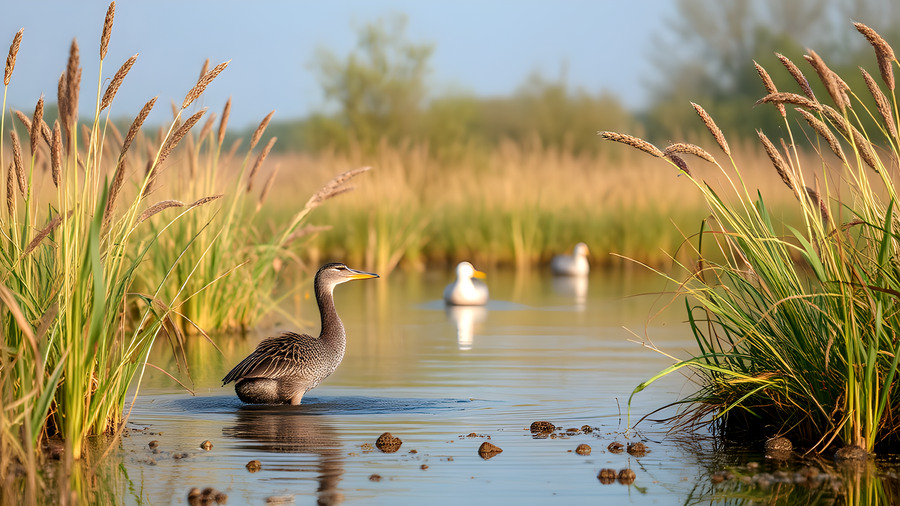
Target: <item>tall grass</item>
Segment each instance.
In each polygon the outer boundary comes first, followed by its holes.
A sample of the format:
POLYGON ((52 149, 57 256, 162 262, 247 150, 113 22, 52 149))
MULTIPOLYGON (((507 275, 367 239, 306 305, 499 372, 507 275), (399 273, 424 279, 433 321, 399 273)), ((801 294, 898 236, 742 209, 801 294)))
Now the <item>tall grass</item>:
MULTIPOLYGON (((282 171, 267 203, 268 213, 290 217, 292 196, 314 191, 315 185, 343 167, 370 164, 376 168, 357 191, 317 211, 310 224, 326 223, 332 228, 309 237, 300 257, 313 264, 331 254, 380 273, 396 268, 411 269, 435 268, 467 259, 484 268, 542 269, 553 255, 570 250, 579 240, 589 244, 594 267, 616 267, 624 265, 618 253, 657 266, 667 263, 669 254, 683 242, 682 232, 709 213, 702 199, 676 174, 662 174, 652 162, 636 153, 606 149, 597 154, 575 154, 543 145, 536 139, 526 145, 506 141, 492 150, 460 148, 461 157, 450 159, 436 155, 426 144, 384 145, 374 152, 295 154, 273 154, 266 163, 292 168, 291 172, 282 171)), ((735 145, 735 158, 750 167, 748 179, 771 193, 775 210, 783 210, 793 198, 767 176, 769 161, 745 144, 735 145)))
MULTIPOLYGON (((177 223, 212 200, 204 194, 172 213, 173 201, 159 199, 153 189, 166 165, 166 159, 204 114, 204 109, 189 115, 189 107, 227 64, 221 64, 203 75, 187 93, 173 120, 150 150, 149 162, 132 186, 134 142, 156 100, 152 98, 138 114, 121 143, 110 139, 110 112, 116 93, 137 58, 127 59, 104 87, 104 65, 112 28, 115 4, 109 6, 101 37, 96 103, 88 122, 80 123, 78 106, 81 83, 80 48, 73 40, 66 69, 60 78, 58 95, 59 119, 50 127, 43 119, 44 97, 39 98, 33 116, 20 115, 21 131, 0 114, 0 128, 12 154, 9 164, 0 143, 0 166, 5 184, 5 200, 0 212, 0 330, 3 338, 0 356, 0 477, 5 490, 14 490, 14 466, 21 463, 28 474, 24 491, 33 499, 38 488, 35 464, 42 458, 39 450, 48 437, 61 437, 65 442, 65 455, 69 462, 83 457, 88 436, 115 433, 121 426, 126 395, 145 369, 150 349, 161 332, 171 336, 174 328, 170 308, 179 304, 184 292, 161 296, 166 278, 135 292, 133 287, 148 252, 177 223)), ((21 30, 15 37, 5 66, 3 111, 22 34, 21 30)), ((183 251, 194 235, 174 246, 183 251)), ((171 273, 183 259, 176 258, 167 270, 171 273)))
POLYGON ((287 216, 274 219, 265 204, 278 176, 280 164, 270 171, 264 171, 264 163, 277 139, 271 136, 256 154, 274 111, 265 117, 250 137, 246 153, 240 161, 233 160, 242 139, 237 139, 228 150, 223 150, 231 100, 226 104, 216 129, 213 116, 209 118, 196 136, 190 132, 185 139, 185 148, 178 159, 179 165, 187 168, 188 174, 168 179, 170 191, 177 200, 190 201, 196 195, 209 195, 221 200, 218 206, 209 206, 199 209, 172 225, 150 223, 154 232, 160 227, 170 227, 170 232, 160 236, 139 275, 138 286, 161 286, 164 298, 182 298, 181 303, 172 308, 183 330, 215 331, 248 329, 264 316, 279 309, 279 300, 273 294, 285 297, 291 290, 279 290, 285 265, 296 263, 297 247, 304 237, 317 231, 317 227, 301 227, 311 212, 325 201, 353 188, 347 183, 356 176, 367 171, 368 167, 343 171, 314 182, 321 186, 304 203, 292 195, 287 216))
POLYGON ((696 263, 677 263, 686 276, 678 281, 698 348, 694 357, 676 363, 636 388, 635 394, 660 377, 688 367, 695 372, 699 391, 678 401, 684 408, 676 419, 682 423, 711 422, 727 433, 755 429, 769 435, 788 434, 805 441, 813 451, 824 451, 830 444, 857 445, 871 452, 878 445, 896 444, 900 420, 895 410, 900 397, 896 384, 900 345, 900 225, 894 181, 898 159, 897 112, 893 73, 897 61, 889 45, 864 24, 855 26, 874 46, 883 83, 879 85, 864 69, 868 90, 851 90, 813 50, 805 57, 828 93, 814 94, 801 70, 785 56, 780 59, 799 87, 799 93, 777 91, 765 68, 756 66, 768 93, 758 103, 773 104, 784 119, 784 137, 773 142, 761 131, 758 136, 782 183, 793 193, 796 212, 803 219, 799 225, 790 225, 771 212, 762 194, 749 186, 733 157, 725 136, 699 104, 694 107, 728 161, 725 165, 697 145, 678 143, 661 150, 631 136, 602 131, 602 137, 630 145, 669 161, 688 177, 709 208, 710 217, 702 222, 692 241, 696 263), (684 162, 689 155, 711 162, 720 176, 718 182, 706 180, 684 162), (821 156, 816 164, 802 164, 798 143, 808 142, 821 156))

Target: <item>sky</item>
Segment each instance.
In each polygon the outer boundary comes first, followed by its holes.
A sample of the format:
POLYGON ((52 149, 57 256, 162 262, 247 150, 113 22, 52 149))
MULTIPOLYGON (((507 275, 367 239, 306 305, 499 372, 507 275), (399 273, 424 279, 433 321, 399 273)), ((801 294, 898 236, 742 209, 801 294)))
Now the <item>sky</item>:
MULTIPOLYGON (((312 63, 317 48, 325 48, 342 58, 355 47, 357 27, 399 13, 407 17, 406 37, 412 42, 434 44, 429 84, 433 94, 462 89, 480 96, 510 95, 534 71, 556 79, 564 69, 567 82, 592 93, 613 92, 631 108, 639 108, 647 97, 647 83, 653 70, 648 61, 654 37, 674 10, 671 0, 614 1, 610 0, 483 0, 347 0, 341 1, 235 0, 118 0, 109 50, 102 70, 103 88, 122 63, 137 52, 138 60, 126 78, 112 106, 112 116, 132 118, 149 98, 160 96, 150 122, 170 118, 170 102, 180 103, 194 84, 207 57, 211 66, 230 59, 229 66, 209 87, 200 103, 219 113, 229 96, 233 99, 230 127, 245 128, 256 124, 273 109, 276 119, 289 120, 327 109, 312 63)), ((42 93, 48 103, 55 103, 58 78, 65 67, 72 38, 78 39, 83 69, 81 116, 89 115, 96 103, 99 62, 99 41, 109 1, 85 0, 60 0, 24 1, 0 0, 0 49, 4 54, 18 29, 26 29, 8 92, 8 106, 31 112, 42 93)))

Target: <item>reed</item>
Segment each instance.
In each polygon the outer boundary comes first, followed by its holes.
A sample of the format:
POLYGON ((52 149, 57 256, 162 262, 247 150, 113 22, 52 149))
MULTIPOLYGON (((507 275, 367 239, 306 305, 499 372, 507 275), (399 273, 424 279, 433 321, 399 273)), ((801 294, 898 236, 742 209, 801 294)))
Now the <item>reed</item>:
MULTIPOLYGON (((675 262, 684 277, 665 275, 679 286, 676 297, 684 299, 687 317, 698 347, 691 358, 679 361, 635 388, 632 397, 657 379, 681 370, 690 370, 698 390, 677 401, 676 427, 712 424, 725 435, 754 434, 767 437, 784 434, 802 441, 813 452, 823 452, 832 445, 859 445, 868 451, 897 444, 900 422, 894 407, 900 405, 897 372, 900 359, 900 226, 894 178, 898 168, 897 108, 890 78, 885 75, 886 93, 871 79, 866 79, 868 95, 850 90, 813 50, 806 58, 824 84, 834 107, 816 100, 798 69, 781 58, 805 96, 771 90, 759 103, 798 105, 785 119, 780 147, 760 131, 760 141, 779 178, 793 195, 793 214, 802 217, 801 225, 786 223, 764 198, 765 190, 753 189, 739 163, 730 156, 731 167, 715 165, 725 185, 714 185, 695 177, 687 178, 710 210, 691 242, 694 262, 675 262), (808 139, 819 159, 804 163, 797 139, 808 139), (877 129, 867 131, 868 120, 877 123, 877 129)), ((886 43, 870 29, 856 26, 873 44, 881 66, 890 57, 890 67, 898 63, 886 43)), ((718 143, 728 153, 723 135, 699 106, 694 106, 718 143)))
MULTIPOLYGON (((346 170, 329 181, 325 175, 320 181, 328 181, 318 191, 310 190, 311 198, 304 204, 293 195, 289 201, 292 207, 288 216, 274 215, 262 204, 275 183, 275 171, 270 171, 258 192, 256 181, 265 175, 265 163, 277 139, 271 136, 256 154, 254 149, 263 137, 274 112, 268 114, 251 135, 248 151, 240 161, 233 162, 229 153, 224 153, 225 132, 231 105, 230 99, 225 104, 217 131, 213 131, 213 122, 209 119, 198 134, 190 133, 183 137, 183 149, 176 150, 174 145, 164 147, 159 160, 171 158, 174 165, 191 167, 191 176, 159 174, 159 186, 172 189, 174 199, 161 201, 155 211, 160 213, 204 195, 222 196, 220 204, 199 209, 172 226, 148 220, 150 230, 168 228, 168 233, 157 242, 137 280, 139 286, 156 286, 167 280, 161 292, 169 299, 181 298, 183 302, 171 307, 182 332, 203 333, 210 331, 242 331, 254 326, 265 316, 279 310, 279 300, 291 295, 291 288, 283 289, 282 278, 286 266, 295 266, 293 273, 301 277, 307 274, 304 264, 297 265, 302 244, 296 234, 310 212, 326 200, 351 189, 349 180, 368 169, 346 170)), ((194 89, 205 87, 205 80, 219 72, 218 67, 203 73, 194 89)), ((180 139, 180 128, 171 138, 180 139)), ((181 128, 194 121, 195 113, 181 128)), ((190 92, 184 103, 190 103, 190 92)))
MULTIPOLYGON (((90 436, 116 434, 123 426, 125 400, 130 390, 136 395, 152 344, 161 336, 179 339, 171 308, 180 304, 182 293, 162 297, 168 277, 134 290, 148 253, 177 223, 212 201, 215 195, 202 195, 173 212, 172 198, 155 205, 147 199, 147 190, 158 171, 165 150, 173 147, 192 128, 194 115, 182 124, 179 112, 154 146, 147 140, 151 169, 130 182, 124 175, 127 162, 140 156, 128 146, 138 137, 141 126, 155 99, 140 112, 120 150, 109 146, 112 128, 109 118, 115 94, 135 60, 129 59, 114 77, 103 95, 103 65, 113 25, 114 3, 109 8, 102 32, 96 105, 86 126, 78 128, 78 97, 81 85, 80 53, 76 41, 71 44, 67 67, 59 82, 58 98, 60 117, 51 130, 43 120, 43 96, 22 134, 0 114, 0 128, 8 131, 13 160, 7 166, 0 140, 0 167, 6 171, 6 206, 0 212, 0 331, 4 342, 0 350, 0 483, 4 500, 17 497, 33 504, 42 489, 40 478, 41 446, 50 438, 61 438, 65 444, 65 459, 70 463, 83 457, 90 436), (30 157, 22 150, 21 135, 30 135, 30 157), (36 170, 49 152, 51 171, 36 170), (17 476, 19 468, 26 470, 24 481, 17 476), (112 161, 104 154, 117 153, 112 161)), ((23 42, 21 30, 15 35, 6 66, 3 110, 18 47, 23 42)), ((185 237, 173 247, 183 250, 193 238, 185 237)), ((167 270, 179 268, 183 259, 175 258, 167 270)), ((194 86, 188 96, 203 92, 194 86)), ((204 87, 215 76, 205 75, 204 87)))

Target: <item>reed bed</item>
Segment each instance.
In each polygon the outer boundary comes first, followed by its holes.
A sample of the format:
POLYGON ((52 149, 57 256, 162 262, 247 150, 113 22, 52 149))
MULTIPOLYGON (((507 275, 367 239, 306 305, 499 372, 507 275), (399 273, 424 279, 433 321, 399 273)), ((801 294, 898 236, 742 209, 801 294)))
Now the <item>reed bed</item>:
MULTIPOLYGON (((768 92, 758 104, 774 104, 773 113, 784 116, 784 138, 771 139, 759 131, 761 146, 772 167, 771 176, 793 195, 793 214, 803 219, 793 225, 772 211, 771 192, 756 189, 734 157, 722 131, 700 105, 693 105, 717 145, 713 162, 663 149, 665 157, 705 201, 710 214, 691 241, 693 262, 677 262, 684 277, 669 276, 678 286, 698 348, 693 357, 678 362, 637 387, 632 396, 660 377, 689 368, 699 389, 674 403, 682 408, 674 419, 677 428, 709 423, 724 435, 787 435, 803 442, 812 453, 843 445, 857 445, 868 451, 896 446, 900 421, 894 409, 900 400, 896 386, 900 344, 900 226, 894 182, 898 169, 898 115, 893 76, 896 59, 889 45, 867 26, 855 24, 875 49, 881 83, 863 70, 868 90, 853 90, 812 50, 807 56, 807 75, 816 76, 827 93, 814 96, 801 69, 783 55, 781 59, 799 87, 799 93, 776 91, 763 68, 757 66, 768 92), (801 145, 820 154, 812 164, 801 156, 801 145), (705 165, 719 175, 717 181, 694 170, 705 165)), ((601 131, 601 137, 647 151, 635 138, 601 131)))
MULTIPOLYGON (((544 146, 536 140, 526 145, 509 142, 489 151, 458 149, 464 156, 450 160, 435 155, 426 145, 383 146, 373 153, 278 154, 270 157, 270 166, 280 166, 279 181, 270 198, 270 212, 286 216, 300 203, 294 196, 312 192, 316 183, 342 167, 371 163, 374 170, 353 194, 342 197, 317 212, 310 224, 325 223, 331 228, 308 237, 301 259, 314 265, 326 257, 343 259, 383 275, 395 268, 419 270, 469 260, 482 268, 542 269, 554 254, 569 251, 579 240, 589 244, 594 267, 632 267, 620 257, 627 256, 658 267, 670 263, 670 253, 687 260, 683 242, 695 231, 697 222, 709 214, 701 196, 682 182, 686 177, 659 171, 657 165, 640 154, 613 145, 596 155, 577 155, 544 146)), ((737 144, 735 157, 750 167, 747 177, 773 195, 774 209, 787 209, 793 198, 790 191, 768 177, 770 161, 745 144, 737 144)), ((695 170, 718 177, 702 167, 695 170)))
MULTIPOLYGON (((268 237, 251 226, 263 198, 251 185, 268 192, 273 180, 263 184, 255 178, 275 140, 269 140, 255 152, 271 114, 259 127, 233 179, 218 173, 224 157, 233 157, 239 145, 222 152, 229 104, 217 124, 206 109, 193 106, 229 62, 205 68, 179 104, 172 104, 172 121, 154 133, 144 132, 144 122, 158 99, 150 98, 126 129, 119 130, 111 119, 117 93, 138 57, 128 58, 110 78, 105 59, 113 27, 115 3, 110 3, 101 33, 95 108, 83 117, 78 109, 81 86, 81 48, 73 41, 56 96, 59 114, 50 126, 44 116, 45 97, 39 97, 33 113, 0 113, 0 172, 3 194, 0 215, 0 498, 34 503, 54 489, 42 471, 48 440, 63 441, 64 473, 71 482, 60 490, 80 489, 89 467, 72 465, 76 461, 101 459, 111 447, 104 438, 118 435, 124 426, 126 395, 137 395, 153 344, 161 337, 167 338, 176 357, 183 357, 184 328, 198 321, 214 328, 246 323, 264 311, 259 299, 273 284, 288 244, 296 240, 306 215, 328 199, 346 190, 346 181, 367 169, 354 169, 323 180, 325 185, 268 237), (240 278, 231 275, 242 268, 249 273, 240 278), (238 293, 250 293, 242 299, 230 299, 238 293)), ((28 40, 21 29, 13 38, 5 65, 3 111, 13 78, 18 48, 28 40)))

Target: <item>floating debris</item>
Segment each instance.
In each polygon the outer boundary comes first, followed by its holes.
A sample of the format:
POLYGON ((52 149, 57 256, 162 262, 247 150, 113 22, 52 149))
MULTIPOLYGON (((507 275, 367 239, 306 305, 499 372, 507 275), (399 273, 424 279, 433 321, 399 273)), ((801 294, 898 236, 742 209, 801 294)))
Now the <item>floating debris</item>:
POLYGON ((374 474, 374 473, 369 476, 369 481, 376 482, 380 482, 382 478, 379 474, 374 474))
POLYGON ((157 448, 159 444, 158 440, 153 440, 148 443, 148 447, 152 449, 157 448))
POLYGON ((840 448, 835 454, 834 459, 839 462, 852 461, 863 461, 867 459, 868 454, 865 449, 857 445, 851 445, 840 448))
POLYGON ((209 440, 205 440, 200 444, 200 448, 204 450, 209 451, 211 450, 213 446, 211 442, 209 440))
POLYGON ((258 460, 251 460, 245 466, 250 473, 253 473, 258 472, 261 468, 261 462, 258 460))
POLYGON ((383 452, 388 453, 394 453, 401 447, 402 443, 401 439, 392 435, 391 433, 385 431, 376 441, 376 447, 383 452))
POLYGON ((647 453, 648 449, 644 444, 640 442, 630 443, 627 446, 627 452, 631 455, 637 457, 642 457, 647 453))
POLYGON ((479 456, 485 460, 492 458, 503 451, 502 449, 495 445, 491 443, 487 442, 483 442, 479 448, 478 451, 479 456))
POLYGON ((626 485, 630 485, 635 481, 636 475, 634 471, 629 468, 625 468, 620 471, 617 476, 619 483, 626 485))
POLYGON ((204 488, 202 491, 198 488, 194 487, 189 490, 187 498, 189 505, 206 505, 214 502, 217 504, 223 504, 227 503, 227 494, 226 494, 211 487, 204 488))
POLYGON ((609 452, 616 454, 622 453, 623 452, 625 447, 622 443, 618 442, 614 442, 609 444, 607 448, 609 452))
POLYGON ((614 469, 604 468, 599 472, 597 477, 602 484, 610 484, 616 481, 617 474, 614 469))
POLYGON ((422 464, 419 469, 426 470, 430 467, 426 464, 422 464))
POLYGON ((530 426, 530 431, 533 433, 546 433, 554 431, 557 428, 554 424, 548 421, 534 421, 530 426))
POLYGON ((587 444, 581 443, 583 444, 579 444, 576 448, 574 452, 580 455, 590 455, 592 450, 592 448, 587 444))

